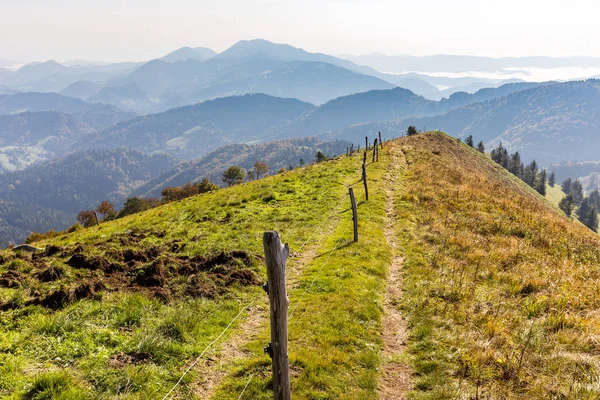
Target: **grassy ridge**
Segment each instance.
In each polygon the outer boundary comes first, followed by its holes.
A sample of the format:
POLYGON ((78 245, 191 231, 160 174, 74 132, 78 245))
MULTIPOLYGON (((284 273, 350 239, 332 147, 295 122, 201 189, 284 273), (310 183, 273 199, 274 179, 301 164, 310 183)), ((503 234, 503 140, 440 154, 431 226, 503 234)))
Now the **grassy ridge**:
MULTIPOLYGON (((1 276, 18 274, 16 284, 0 288, 0 303, 11 309, 0 313, 0 396, 13 398, 161 398, 178 378, 186 365, 214 339, 245 304, 261 292, 256 283, 264 280, 264 268, 261 263, 263 230, 278 229, 293 249, 309 237, 315 228, 331 217, 329 208, 344 197, 347 185, 358 178, 360 163, 356 157, 321 164, 178 202, 80 232, 36 245, 58 246, 60 252, 34 260, 27 254, 14 256, 8 251, 2 252, 1 276), (250 266, 235 260, 224 272, 211 270, 180 274, 182 267, 194 266, 192 256, 207 259, 235 251, 248 253, 250 266), (49 308, 35 303, 36 299, 43 301, 64 288, 66 293, 79 289, 87 282, 100 283, 106 288, 86 293, 82 301, 66 300, 62 306, 49 308), (78 254, 102 267, 72 267, 69 260, 78 254), (51 268, 61 271, 57 280, 42 283, 39 273, 51 268), (165 287, 156 288, 141 284, 156 268, 161 276, 150 276, 165 287), (124 262, 124 253, 129 250, 150 256, 146 259, 124 262), (251 274, 252 279, 243 283, 235 281, 236 270, 251 274), (227 283, 224 290, 210 291, 212 278, 227 283), (187 294, 193 283, 203 289, 192 296, 187 294), (110 265, 123 269, 115 280, 110 265), (158 266, 152 263, 153 258, 162 260, 158 266)), ((197 378, 192 370, 176 394, 182 398, 193 397, 188 385, 197 378)))
POLYGON ((596 338, 600 321, 595 310, 600 306, 596 285, 600 276, 599 266, 598 237, 582 226, 571 222, 553 207, 542 201, 530 189, 482 155, 443 134, 429 133, 402 139, 398 144, 406 154, 409 165, 403 176, 405 183, 396 200, 399 220, 396 233, 405 257, 405 296, 400 305, 410 324, 410 350, 416 377, 412 399, 469 398, 510 399, 532 398, 594 398, 598 396, 596 374, 598 367, 596 338))
MULTIPOLYGON (((291 317, 289 323, 289 352, 292 381, 292 391, 294 398, 318 399, 375 399, 382 345, 381 330, 385 284, 392 253, 384 235, 385 209, 385 195, 383 175, 388 165, 388 156, 382 154, 379 162, 368 166, 370 200, 365 202, 362 186, 355 186, 358 205, 360 238, 358 243, 352 242, 352 224, 348 198, 339 212, 336 225, 325 240, 316 248, 316 256, 302 268, 303 273, 298 281, 289 291, 291 317)), ((270 359, 262 354, 262 348, 270 341, 266 325, 258 339, 248 344, 246 350, 256 356, 238 360, 231 368, 215 397, 221 399, 237 399, 251 375, 253 377, 244 395, 248 399, 272 399, 270 372, 270 359)), ((360 165, 359 156, 354 156, 354 160, 360 165)))

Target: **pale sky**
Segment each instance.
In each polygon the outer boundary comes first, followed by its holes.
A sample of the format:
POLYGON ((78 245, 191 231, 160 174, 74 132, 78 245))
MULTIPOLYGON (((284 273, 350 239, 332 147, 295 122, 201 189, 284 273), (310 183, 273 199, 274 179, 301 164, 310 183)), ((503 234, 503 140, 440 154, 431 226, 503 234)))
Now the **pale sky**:
POLYGON ((373 53, 425 55, 434 54, 465 54, 497 57, 535 55, 560 56, 583 55, 600 57, 600 34, 598 27, 600 4, 597 0, 339 0, 43 0, 0 0, 0 58, 24 62, 52 59, 62 61, 73 59, 112 61, 140 61, 158 57, 182 46, 204 46, 220 52, 241 39, 263 38, 274 42, 291 44, 309 51, 333 54, 356 54, 373 53))

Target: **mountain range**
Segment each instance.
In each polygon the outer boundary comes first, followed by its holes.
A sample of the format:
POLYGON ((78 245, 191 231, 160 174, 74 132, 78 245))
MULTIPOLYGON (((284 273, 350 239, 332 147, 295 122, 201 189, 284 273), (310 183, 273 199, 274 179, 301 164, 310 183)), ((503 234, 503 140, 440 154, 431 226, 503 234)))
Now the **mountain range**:
POLYGON ((405 88, 430 99, 438 100, 462 89, 471 93, 483 87, 496 87, 505 82, 501 79, 474 79, 470 77, 451 78, 418 74, 390 74, 344 59, 321 53, 313 53, 285 44, 279 44, 260 39, 239 41, 220 54, 206 48, 183 47, 160 58, 143 63, 120 63, 104 65, 89 63, 71 63, 63 65, 51 60, 45 62, 28 64, 14 71, 0 69, 0 85, 8 90, 46 92, 57 92, 92 102, 106 103, 141 114, 154 113, 219 97, 257 93, 293 98, 319 105, 338 97, 371 90, 391 88, 397 86, 405 88))

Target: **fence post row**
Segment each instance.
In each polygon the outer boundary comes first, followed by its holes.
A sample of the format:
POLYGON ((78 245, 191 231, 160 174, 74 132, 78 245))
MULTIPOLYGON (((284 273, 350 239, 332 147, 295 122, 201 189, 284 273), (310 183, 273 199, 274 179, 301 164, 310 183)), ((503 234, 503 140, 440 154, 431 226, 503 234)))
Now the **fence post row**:
POLYGON ((365 195, 367 202, 369 198, 368 190, 367 179, 366 166, 363 162, 362 169, 362 177, 363 183, 365 190, 365 195))
POLYGON ((268 279, 267 285, 265 289, 269 295, 270 307, 271 341, 264 351, 272 357, 273 383, 274 400, 291 400, 288 351, 288 308, 289 300, 286 292, 285 277, 286 261, 289 254, 289 248, 287 244, 283 247, 278 231, 268 231, 263 233, 263 241, 268 279))
POLYGON ((357 209, 356 202, 353 189, 351 186, 349 189, 349 193, 350 197, 353 216, 354 236, 354 242, 358 242, 358 222, 357 209))

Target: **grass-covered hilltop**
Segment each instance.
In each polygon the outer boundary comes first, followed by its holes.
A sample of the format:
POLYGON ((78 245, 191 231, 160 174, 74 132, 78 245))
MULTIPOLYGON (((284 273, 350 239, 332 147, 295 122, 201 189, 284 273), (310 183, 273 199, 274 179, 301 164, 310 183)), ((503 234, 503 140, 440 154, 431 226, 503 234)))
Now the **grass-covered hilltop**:
POLYGON ((0 399, 164 399, 272 399, 271 359, 262 351, 270 340, 268 299, 260 285, 266 281, 262 237, 264 231, 277 230, 290 248, 287 270, 289 304, 289 356, 293 399, 590 399, 599 398, 600 280, 600 240, 591 230, 564 215, 556 205, 563 195, 556 186, 544 197, 482 153, 442 133, 428 132, 385 142, 375 163, 368 162, 369 201, 360 182, 362 152, 163 205, 153 209, 34 244, 45 250, 29 254, 5 249, 0 254, 0 399), (359 242, 352 242, 352 215, 347 192, 352 184, 358 201, 359 242))

